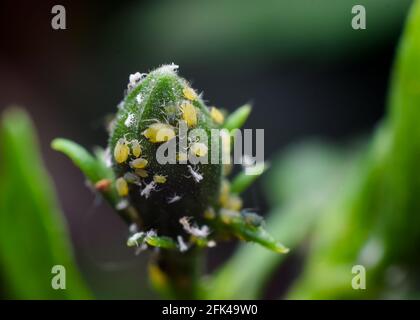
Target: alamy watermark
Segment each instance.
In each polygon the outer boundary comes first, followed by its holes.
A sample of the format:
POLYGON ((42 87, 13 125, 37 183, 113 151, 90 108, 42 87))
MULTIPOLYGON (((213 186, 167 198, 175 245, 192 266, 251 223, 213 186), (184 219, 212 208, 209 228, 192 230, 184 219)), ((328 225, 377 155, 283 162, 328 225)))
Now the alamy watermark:
POLYGON ((66 28, 66 10, 64 6, 62 5, 54 5, 51 10, 51 13, 54 14, 54 15, 51 21, 51 27, 55 30, 65 30, 66 28))
MULTIPOLYGON (((214 129, 206 130, 199 128, 189 130, 187 125, 184 121, 180 121, 177 129, 179 134, 159 146, 156 152, 156 159, 158 163, 162 165, 173 164, 185 164, 190 163, 194 165, 199 164, 239 164, 244 166, 246 175, 260 175, 264 170, 264 129, 244 129, 243 131, 236 129, 230 131, 227 129, 214 129)), ((159 140, 163 140, 168 133, 164 128, 157 131, 156 136, 159 140)))
POLYGON ((351 13, 354 14, 353 19, 352 17, 351 25, 354 30, 365 30, 366 28, 366 10, 364 6, 362 5, 354 5, 352 8, 351 13))
POLYGON ((352 288, 355 290, 365 290, 366 288, 366 270, 364 266, 362 265, 354 265, 352 268, 352 274, 354 274, 354 275, 351 282, 352 288))
POLYGON ((51 270, 51 273, 54 275, 51 280, 51 287, 55 290, 65 290, 66 288, 66 270, 64 266, 62 265, 54 265, 51 270))

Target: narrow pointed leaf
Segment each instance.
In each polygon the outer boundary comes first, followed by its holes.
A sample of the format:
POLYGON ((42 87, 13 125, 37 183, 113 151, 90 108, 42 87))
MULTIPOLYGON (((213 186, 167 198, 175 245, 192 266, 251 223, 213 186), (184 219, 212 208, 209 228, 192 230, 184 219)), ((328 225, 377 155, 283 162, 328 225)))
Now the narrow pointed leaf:
POLYGON ((72 141, 65 139, 61 138, 57 138, 53 140, 51 145, 54 150, 59 151, 67 155, 74 163, 84 174, 90 182, 95 183, 102 179, 108 178, 112 178, 113 176, 112 170, 103 165, 103 161, 100 161, 92 155, 84 148, 78 144, 72 141))
POLYGON ((3 285, 1 289, 6 298, 23 299, 89 299, 91 295, 80 275, 74 259, 64 219, 57 202, 51 180, 45 168, 39 152, 38 145, 32 123, 24 111, 17 109, 9 109, 3 115, 0 127, 0 264, 0 278, 3 285), (53 275, 51 270, 56 264, 65 267, 66 290, 55 290, 52 286, 53 275))
POLYGON ((260 163, 262 164, 257 164, 255 167, 255 172, 258 172, 258 174, 247 174, 245 170, 241 172, 236 176, 235 176, 231 184, 231 192, 233 193, 240 194, 245 191, 266 171, 268 167, 266 163, 260 163))
POLYGON ((241 128, 244 124, 248 118, 252 108, 250 104, 246 104, 242 106, 241 106, 227 117, 223 126, 223 128, 227 129, 230 131, 232 130, 241 128))

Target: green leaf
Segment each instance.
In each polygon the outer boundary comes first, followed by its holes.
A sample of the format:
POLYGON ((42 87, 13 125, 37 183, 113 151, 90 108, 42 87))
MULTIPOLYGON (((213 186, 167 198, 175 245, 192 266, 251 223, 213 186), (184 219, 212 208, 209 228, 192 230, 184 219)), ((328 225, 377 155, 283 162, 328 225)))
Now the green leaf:
POLYGON ((248 174, 244 171, 240 172, 237 176, 235 176, 231 183, 231 192, 234 193, 239 194, 243 192, 258 178, 266 171, 268 167, 266 163, 261 163, 254 166, 255 172, 258 172, 258 174, 248 174))
POLYGON ((61 138, 57 138, 52 141, 51 145, 54 150, 59 151, 67 155, 74 163, 84 174, 88 178, 90 182, 95 183, 102 179, 113 179, 113 174, 112 170, 105 165, 103 158, 103 153, 97 148, 97 157, 92 156, 86 149, 74 142, 66 139, 61 138))
POLYGON ((227 129, 230 131, 232 130, 241 128, 247 120, 252 109, 252 106, 249 104, 245 104, 237 109, 228 116, 225 121, 223 125, 223 128, 227 129))
MULTIPOLYGON (((273 204, 277 206, 267 218, 266 225, 268 232, 282 241, 292 252, 308 235, 313 226, 315 221, 331 201, 338 193, 342 192, 339 187, 344 177, 351 176, 357 166, 357 153, 352 149, 350 154, 344 150, 317 143, 305 143, 290 148, 279 160, 274 161, 269 178, 268 190, 273 197, 273 204), (294 193, 290 190, 286 193, 287 186, 293 186, 294 193), (278 198, 282 201, 281 207, 278 198), (322 179, 318 180, 320 174, 322 179)), ((274 253, 255 245, 246 244, 241 246, 231 259, 219 269, 209 283, 208 298, 215 299, 254 299, 259 298, 267 280, 275 269, 287 256, 274 253)))
POLYGON ((175 249, 178 247, 177 246, 173 239, 169 237, 164 236, 148 235, 145 238, 145 242, 149 245, 155 247, 166 249, 175 249))
POLYGON ((233 231, 236 235, 245 240, 257 243, 277 253, 288 253, 289 249, 279 242, 274 239, 263 227, 255 227, 247 224, 240 219, 232 221, 232 225, 233 231))
POLYGON ((87 299, 91 297, 75 263, 69 238, 50 178, 44 167, 39 151, 35 133, 31 121, 23 110, 17 109, 9 109, 2 115, 0 133, 0 276, 5 286, 2 290, 7 298, 26 299, 87 299), (51 285, 51 281, 54 275, 51 268, 56 265, 61 265, 65 267, 66 273, 66 290, 54 290, 51 285))
MULTIPOLYGON (((360 168, 360 178, 353 191, 348 194, 320 220, 311 243, 312 247, 303 274, 295 285, 289 297, 300 298, 334 299, 339 298, 383 298, 387 290, 392 291, 393 297, 398 297, 402 292, 389 287, 389 276, 393 265, 415 270, 419 267, 418 254, 420 247, 419 215, 420 209, 420 174, 418 168, 420 152, 420 107, 420 1, 415 1, 407 21, 403 37, 399 46, 398 53, 392 76, 387 115, 373 137, 365 162, 360 168), (369 290, 353 290, 349 284, 351 280, 351 267, 357 263, 366 266, 369 290)), ((416 280, 407 274, 406 286, 412 285, 416 280)))

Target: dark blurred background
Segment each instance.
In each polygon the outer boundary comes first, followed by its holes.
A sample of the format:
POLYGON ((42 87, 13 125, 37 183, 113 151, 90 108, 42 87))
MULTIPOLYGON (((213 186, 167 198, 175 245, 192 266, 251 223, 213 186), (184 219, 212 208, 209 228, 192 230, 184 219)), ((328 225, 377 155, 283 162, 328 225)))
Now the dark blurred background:
MULTIPOLYGON (((113 113, 123 94, 130 73, 147 71, 162 64, 174 62, 180 66, 180 74, 192 82, 194 87, 204 91, 204 98, 212 104, 230 111, 251 100, 255 108, 246 128, 265 128, 265 157, 272 160, 287 145, 307 137, 314 136, 341 143, 370 132, 383 114, 390 68, 405 15, 410 4, 409 0, 354 1, 346 0, 288 0, 174 1, 166 0, 144 1, 18 1, 1 1, 0 9, 0 108, 19 104, 27 109, 35 122, 46 164, 54 180, 62 207, 68 221, 77 258, 89 283, 100 298, 135 298, 154 297, 148 289, 143 256, 137 257, 125 246, 127 231, 122 221, 85 188, 82 175, 66 158, 50 149, 50 141, 57 136, 69 138, 86 146, 105 145, 107 137, 104 127, 107 115, 113 113), (367 13, 367 29, 355 31, 351 27, 351 9, 356 3, 365 5, 367 13), (51 26, 51 8, 58 3, 66 8, 67 30, 53 30, 51 26)), ((257 208, 263 213, 269 210, 260 181, 246 196, 246 206, 257 208)), ((233 245, 222 246, 210 252, 209 269, 214 268, 230 254, 233 245)), ((275 287, 268 297, 277 297, 275 287)))

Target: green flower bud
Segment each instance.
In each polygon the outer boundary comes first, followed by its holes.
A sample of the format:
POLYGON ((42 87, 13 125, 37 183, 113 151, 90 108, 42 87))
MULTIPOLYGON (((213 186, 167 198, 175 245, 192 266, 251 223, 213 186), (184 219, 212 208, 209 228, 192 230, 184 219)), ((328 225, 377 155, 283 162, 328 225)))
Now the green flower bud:
POLYGON ((172 236, 175 240, 178 235, 185 233, 185 229, 179 221, 184 217, 193 217, 196 223, 202 224, 204 212, 210 207, 216 207, 222 176, 222 166, 220 162, 213 164, 178 163, 185 157, 203 157, 208 158, 212 151, 211 138, 211 129, 218 126, 212 118, 209 109, 185 80, 177 75, 174 64, 156 69, 143 78, 132 74, 127 94, 120 106, 113 125, 109 142, 112 158, 113 169, 117 178, 126 180, 128 184, 127 200, 137 210, 142 222, 141 228, 145 230, 155 229, 159 235, 172 236), (208 138, 201 141, 194 141, 181 132, 182 128, 193 130, 202 129, 208 138), (171 163, 161 164, 157 156, 159 147, 163 150, 167 148, 176 164, 171 163), (141 155, 133 147, 141 149, 141 155))
POLYGON ((149 272, 153 284, 162 293, 183 298, 197 296, 198 286, 200 248, 213 247, 218 239, 227 239, 234 236, 243 240, 255 242, 278 253, 285 253, 289 251, 265 230, 262 217, 243 209, 240 195, 265 169, 265 163, 257 163, 259 175, 249 175, 245 172, 239 173, 230 183, 226 178, 232 166, 228 164, 222 164, 222 159, 231 159, 230 150, 233 130, 242 127, 252 108, 246 104, 225 118, 225 113, 214 107, 208 108, 197 93, 186 80, 177 75, 174 64, 160 67, 147 75, 138 73, 130 75, 127 93, 110 127, 109 152, 97 149, 94 156, 76 143, 65 139, 55 139, 52 144, 53 148, 67 154, 84 173, 93 189, 101 194, 130 226, 130 235, 127 240, 127 245, 140 251, 152 247, 160 248, 151 261, 149 272), (222 132, 212 132, 217 128, 224 128, 222 132))

